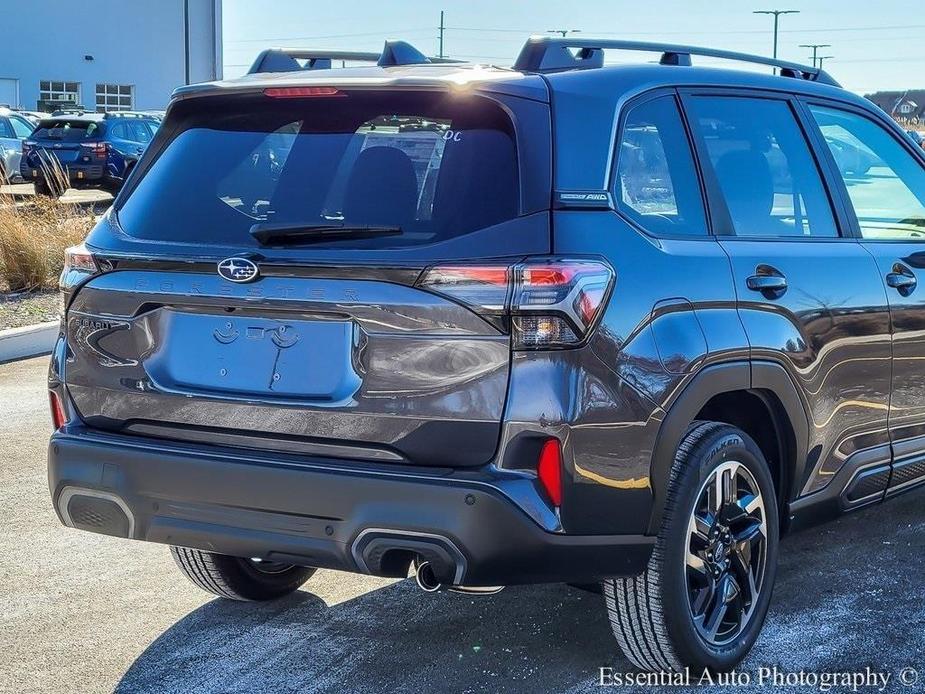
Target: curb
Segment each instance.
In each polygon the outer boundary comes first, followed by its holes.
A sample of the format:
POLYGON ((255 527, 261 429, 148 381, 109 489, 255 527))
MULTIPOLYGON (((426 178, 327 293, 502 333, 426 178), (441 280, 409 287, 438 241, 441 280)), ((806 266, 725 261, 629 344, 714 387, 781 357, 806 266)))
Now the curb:
POLYGON ((43 355, 51 352, 59 331, 59 320, 50 322, 10 329, 0 330, 0 363, 43 355))

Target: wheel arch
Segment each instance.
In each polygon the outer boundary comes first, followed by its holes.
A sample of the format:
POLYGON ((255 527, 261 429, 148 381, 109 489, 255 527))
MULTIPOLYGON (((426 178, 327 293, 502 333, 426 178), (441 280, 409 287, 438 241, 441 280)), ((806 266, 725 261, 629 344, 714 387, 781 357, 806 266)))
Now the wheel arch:
POLYGON ((777 456, 777 470, 772 470, 782 493, 779 498, 782 526, 786 524, 787 517, 784 512, 789 502, 795 498, 802 480, 807 456, 808 424, 805 408, 792 379, 782 365, 773 362, 755 361, 736 361, 706 367, 697 373, 667 409, 653 451, 650 474, 653 498, 648 534, 657 534, 662 521, 671 469, 678 446, 694 421, 705 412, 744 430, 758 443, 767 457, 777 456), (762 423, 743 419, 762 411, 767 414, 769 430, 762 429, 762 423), (752 403, 749 409, 729 408, 730 403, 752 403), (772 440, 776 453, 767 450, 772 440))

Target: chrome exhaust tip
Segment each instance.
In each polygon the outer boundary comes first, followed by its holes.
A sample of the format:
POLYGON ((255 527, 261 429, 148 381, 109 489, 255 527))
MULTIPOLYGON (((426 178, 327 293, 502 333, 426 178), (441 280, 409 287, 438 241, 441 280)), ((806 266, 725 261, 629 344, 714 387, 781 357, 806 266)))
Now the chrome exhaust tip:
POLYGON ((451 586, 447 588, 451 592, 468 595, 483 596, 494 595, 500 593, 506 586, 451 586))
POLYGON ((430 562, 423 562, 419 564, 415 573, 415 579, 418 586, 424 591, 430 593, 436 592, 442 590, 444 586, 437 580, 430 562))

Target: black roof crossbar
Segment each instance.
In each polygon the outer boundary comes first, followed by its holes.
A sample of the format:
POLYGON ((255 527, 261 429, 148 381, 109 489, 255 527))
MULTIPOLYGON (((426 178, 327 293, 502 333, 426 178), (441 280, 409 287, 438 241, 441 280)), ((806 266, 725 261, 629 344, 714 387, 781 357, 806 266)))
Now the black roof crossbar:
POLYGON ((798 78, 836 86, 840 86, 830 75, 821 69, 768 57, 716 49, 664 43, 603 39, 536 36, 530 37, 522 49, 513 67, 520 72, 540 73, 603 67, 603 49, 609 49, 661 53, 660 64, 691 66, 691 56, 695 55, 778 67, 782 76, 798 78), (570 49, 579 49, 574 54, 570 49))
POLYGON ((387 40, 381 53, 319 49, 274 48, 265 50, 260 53, 247 74, 308 70, 331 69, 333 60, 352 61, 377 63, 380 67, 434 63, 457 63, 461 61, 444 58, 428 57, 406 42, 394 40, 387 40), (299 59, 306 61, 304 65, 299 63, 299 59))

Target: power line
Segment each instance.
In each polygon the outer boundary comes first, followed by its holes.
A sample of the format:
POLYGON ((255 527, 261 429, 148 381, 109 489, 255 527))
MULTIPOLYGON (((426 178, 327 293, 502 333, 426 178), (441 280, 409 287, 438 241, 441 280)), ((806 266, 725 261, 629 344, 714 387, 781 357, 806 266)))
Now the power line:
POLYGON ((239 39, 231 41, 227 41, 224 43, 248 43, 278 41, 313 40, 318 39, 349 38, 370 36, 399 35, 413 33, 419 33, 425 31, 432 31, 432 29, 424 28, 417 28, 415 29, 406 29, 386 31, 382 30, 370 32, 305 36, 260 38, 248 39, 239 39))
MULTIPOLYGON (((669 36, 687 36, 738 35, 749 34, 754 35, 767 34, 769 30, 721 30, 699 31, 694 30, 682 31, 638 31, 634 32, 624 31, 601 31, 595 30, 592 35, 611 36, 644 36, 648 35, 669 36)), ((796 29, 781 29, 779 34, 797 34, 835 32, 859 32, 925 29, 925 24, 911 25, 894 25, 855 27, 827 27, 796 29)), ((535 28, 464 27, 457 26, 447 26, 446 30, 478 32, 509 33, 524 35, 543 33, 535 28)))

